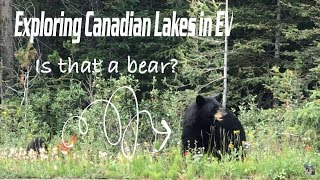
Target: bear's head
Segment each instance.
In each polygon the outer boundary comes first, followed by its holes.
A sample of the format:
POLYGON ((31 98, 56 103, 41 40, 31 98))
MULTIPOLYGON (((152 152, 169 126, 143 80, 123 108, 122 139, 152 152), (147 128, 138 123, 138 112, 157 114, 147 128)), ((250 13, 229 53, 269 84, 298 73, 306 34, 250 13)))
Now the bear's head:
POLYGON ((198 109, 198 115, 202 121, 209 121, 213 122, 215 120, 222 121, 225 115, 226 117, 227 113, 222 107, 220 102, 222 98, 222 94, 221 93, 217 95, 212 97, 206 98, 200 95, 199 94, 196 98, 196 105, 198 109))

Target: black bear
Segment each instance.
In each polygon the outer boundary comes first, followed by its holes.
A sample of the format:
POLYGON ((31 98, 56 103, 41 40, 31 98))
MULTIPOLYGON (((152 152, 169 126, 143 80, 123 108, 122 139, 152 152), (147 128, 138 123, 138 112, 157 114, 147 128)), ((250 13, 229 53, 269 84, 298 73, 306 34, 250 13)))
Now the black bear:
POLYGON ((243 146, 243 142, 246 141, 246 138, 243 126, 237 117, 231 112, 223 109, 218 101, 221 101, 222 95, 220 94, 213 97, 205 98, 200 95, 196 96, 196 102, 192 104, 186 109, 183 121, 182 140, 182 150, 184 154, 187 152, 202 149, 204 153, 210 153, 220 159, 222 154, 231 152, 231 150, 235 148, 238 150, 243 146))
POLYGON ((33 150, 35 152, 39 155, 40 153, 40 149, 43 148, 47 151, 47 144, 46 144, 44 139, 42 138, 36 138, 34 139, 28 144, 27 149, 27 153, 29 153, 29 151, 33 150))

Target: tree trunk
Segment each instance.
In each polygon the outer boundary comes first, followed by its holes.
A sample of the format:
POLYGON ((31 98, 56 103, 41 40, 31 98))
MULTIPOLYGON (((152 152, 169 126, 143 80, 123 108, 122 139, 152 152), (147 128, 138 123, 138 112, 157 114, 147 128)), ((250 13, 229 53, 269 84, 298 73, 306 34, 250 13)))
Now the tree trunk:
MULTIPOLYGON (((3 100, 3 85, 2 87, 3 81, 3 73, 2 68, 3 70, 2 65, 3 67, 2 61, 3 63, 2 58, 2 29, 0 28, 0 105, 2 104, 3 100)), ((2 1, 0 1, 0 26, 1 28, 2 26, 2 1)))
MULTIPOLYGON (((225 34, 224 47, 224 62, 223 85, 223 89, 222 106, 225 110, 226 109, 227 97, 227 87, 228 69, 227 63, 228 57, 227 59, 228 53, 228 38, 225 30, 224 36, 225 34)), ((225 3, 225 10, 228 14, 228 0, 226 0, 225 3)), ((229 24, 227 23, 228 21, 228 17, 225 17, 225 29, 227 28, 229 24)))
MULTIPOLYGON (((2 65, 2 60, 1 56, 0 57, 0 106, 3 102, 4 96, 3 89, 3 85, 2 87, 3 81, 3 70, 2 72, 3 67, 2 69, 3 63, 2 65)), ((1 55, 1 47, 0 49, 0 55, 1 55)), ((1 35, 0 37, 1 39, 1 35)))
POLYGON ((0 88, 1 98, 8 95, 9 91, 8 90, 4 84, 11 86, 13 81, 13 69, 14 53, 13 32, 13 17, 11 4, 13 3, 13 0, 0 0, 0 53, 1 51, 0 56, 2 64, 0 72, 1 76, 0 82, 1 82, 0 88))
POLYGON ((281 29, 281 1, 279 0, 277 0, 277 14, 276 21, 277 25, 275 38, 275 54, 274 56, 275 60, 280 60, 280 41, 281 31, 280 33, 281 29))

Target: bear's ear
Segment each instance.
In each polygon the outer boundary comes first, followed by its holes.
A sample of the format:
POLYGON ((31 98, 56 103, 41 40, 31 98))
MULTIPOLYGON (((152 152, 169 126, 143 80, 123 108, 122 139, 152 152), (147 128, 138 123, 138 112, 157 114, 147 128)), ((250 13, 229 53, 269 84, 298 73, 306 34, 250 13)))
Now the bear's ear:
POLYGON ((196 98, 196 103, 199 107, 203 106, 206 102, 205 98, 200 95, 199 94, 196 98))
POLYGON ((214 96, 214 97, 217 101, 221 103, 223 95, 222 94, 222 93, 217 94, 219 95, 214 96))

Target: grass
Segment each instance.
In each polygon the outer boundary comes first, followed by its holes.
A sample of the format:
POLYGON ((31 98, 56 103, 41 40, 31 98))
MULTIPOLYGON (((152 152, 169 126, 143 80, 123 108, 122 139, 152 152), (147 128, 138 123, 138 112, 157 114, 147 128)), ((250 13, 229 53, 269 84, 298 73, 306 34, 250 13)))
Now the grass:
POLYGON ((275 148, 257 147, 253 147, 244 161, 236 161, 226 157, 219 163, 216 159, 205 156, 192 157, 188 156, 185 158, 180 155, 179 147, 172 147, 160 153, 146 153, 138 152, 134 158, 130 160, 125 158, 120 154, 101 152, 97 154, 87 154, 86 152, 74 151, 72 155, 65 156, 54 154, 48 154, 37 158, 35 157, 26 156, 23 149, 4 149, 0 150, 0 178, 133 178, 164 179, 243 179, 320 179, 318 171, 315 176, 306 175, 303 168, 304 164, 313 164, 317 167, 320 167, 320 154, 312 150, 307 151, 303 148, 295 148, 284 145, 275 148))

